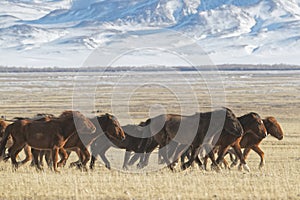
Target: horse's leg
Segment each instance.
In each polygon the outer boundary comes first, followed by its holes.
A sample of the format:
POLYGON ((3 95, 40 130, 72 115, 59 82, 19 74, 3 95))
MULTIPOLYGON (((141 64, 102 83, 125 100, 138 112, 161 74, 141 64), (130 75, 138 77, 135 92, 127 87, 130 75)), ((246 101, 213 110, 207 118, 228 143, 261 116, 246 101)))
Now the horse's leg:
POLYGON ((85 158, 84 154, 83 153, 80 149, 77 148, 74 150, 78 157, 78 160, 69 164, 71 165, 68 167, 75 167, 75 166, 80 169, 81 169, 83 165, 82 162, 85 158))
POLYGON ((24 148, 24 152, 26 156, 24 160, 22 161, 21 162, 22 165, 26 163, 31 160, 32 160, 31 147, 27 145, 25 145, 24 148))
POLYGON ((39 154, 39 158, 37 159, 39 159, 39 163, 42 168, 44 165, 43 158, 45 154, 45 151, 47 150, 41 150, 39 154))
POLYGON ((13 170, 16 170, 18 167, 18 163, 16 159, 18 154, 23 148, 25 145, 25 143, 21 144, 17 144, 17 142, 16 142, 10 147, 9 151, 10 153, 10 157, 12 162, 13 170))
POLYGON ((47 164, 49 168, 52 168, 52 161, 53 163, 52 158, 52 151, 48 150, 44 150, 45 158, 47 164))
POLYGON ((89 160, 90 160, 91 156, 87 148, 85 147, 84 146, 82 150, 81 148, 82 162, 82 164, 84 168, 85 171, 86 169, 86 165, 89 160))
POLYGON ((167 151, 167 146, 163 146, 160 150, 160 155, 161 155, 163 159, 163 163, 166 163, 168 167, 169 164, 170 166, 170 162, 167 155, 168 154, 167 151))
POLYGON ((59 172, 57 169, 57 165, 59 153, 60 148, 56 147, 54 149, 53 147, 52 154, 52 159, 53 165, 53 169, 55 172, 59 172))
POLYGON ((226 159, 223 160, 224 168, 230 170, 230 168, 228 163, 226 159))
POLYGON ((243 156, 239 142, 235 142, 233 146, 233 148, 235 151, 237 155, 240 160, 240 162, 245 170, 249 172, 250 172, 250 169, 246 163, 245 160, 244 156, 243 156))
POLYGON ((158 155, 158 164, 164 164, 164 159, 162 155, 161 149, 159 146, 158 155))
POLYGON ((107 169, 111 169, 110 163, 106 157, 105 154, 109 147, 108 148, 102 149, 100 150, 103 150, 99 152, 99 154, 101 158, 105 164, 105 166, 107 169))
POLYGON ((37 170, 43 170, 43 169, 40 164, 39 160, 39 156, 41 152, 40 150, 35 149, 31 149, 31 152, 33 156, 34 167, 35 166, 37 170))
POLYGON ((92 171, 94 169, 95 161, 97 160, 96 156, 98 155, 92 154, 90 164, 90 166, 89 166, 92 171))
POLYGON ((69 155, 65 149, 64 148, 60 148, 58 152, 61 157, 61 159, 57 164, 58 167, 62 167, 65 166, 67 160, 69 156, 69 155))
POLYGON ((110 146, 104 143, 101 146, 99 150, 99 147, 98 140, 97 140, 93 142, 90 147, 91 151, 91 159, 89 168, 92 170, 94 169, 95 163, 97 159, 97 156, 101 154, 99 153, 104 150, 105 152, 110 146))
MULTIPOLYGON (((211 150, 208 154, 208 156, 210 159, 212 163, 211 166, 212 169, 218 171, 216 172, 220 172, 221 170, 220 166, 219 165, 218 159, 222 159, 220 157, 222 152, 220 154, 218 151, 218 157, 216 161, 215 156, 215 154, 213 150, 211 150)), ((221 150, 222 151, 222 149, 220 146, 219 151, 221 150)), ((221 157, 223 157, 222 162, 224 159, 224 155, 221 157)), ((207 160, 206 161, 207 163, 207 160)))
POLYGON ((127 164, 128 166, 132 166, 140 157, 141 159, 141 157, 140 153, 134 153, 130 160, 129 160, 127 164))
POLYGON ((171 170, 175 170, 174 169, 176 166, 179 160, 180 157, 181 159, 181 155, 186 151, 184 151, 187 145, 183 144, 178 144, 177 142, 177 147, 173 157, 173 161, 171 165, 170 166, 171 170))
POLYGON ((265 164, 264 157, 264 152, 260 149, 258 145, 254 146, 252 148, 253 152, 254 151, 260 156, 261 160, 259 167, 261 169, 264 165, 265 164))
MULTIPOLYGON (((243 152, 244 159, 246 160, 246 158, 250 152, 251 150, 251 148, 245 148, 243 152)), ((242 170, 242 163, 240 163, 238 167, 239 170, 242 170)), ((236 163, 238 163, 238 156, 236 156, 236 161, 237 159, 236 163)))
POLYGON ((149 164, 150 153, 144 153, 142 157, 141 158, 140 164, 141 163, 140 165, 139 163, 139 168, 143 168, 149 164))
MULTIPOLYGON (((220 166, 218 165, 222 162, 223 162, 225 154, 228 150, 230 147, 229 145, 221 145, 220 148, 219 146, 218 157, 216 161, 214 162, 212 159, 213 164, 211 165, 214 165, 218 167, 220 166)), ((211 159, 212 155, 214 156, 213 150, 210 157, 211 159)))
POLYGON ((230 166, 232 168, 238 164, 238 158, 236 153, 234 149, 230 149, 229 148, 228 153, 230 156, 231 162, 232 162, 230 166), (235 154, 235 158, 234 156, 235 154))
POLYGON ((131 154, 131 151, 127 151, 126 149, 124 157, 123 165, 122 169, 124 170, 128 170, 128 162, 130 158, 131 154))
POLYGON ((187 162, 182 165, 182 170, 184 170, 191 166, 194 161, 198 155, 200 151, 200 147, 195 148, 193 147, 192 147, 191 152, 191 157, 187 162))

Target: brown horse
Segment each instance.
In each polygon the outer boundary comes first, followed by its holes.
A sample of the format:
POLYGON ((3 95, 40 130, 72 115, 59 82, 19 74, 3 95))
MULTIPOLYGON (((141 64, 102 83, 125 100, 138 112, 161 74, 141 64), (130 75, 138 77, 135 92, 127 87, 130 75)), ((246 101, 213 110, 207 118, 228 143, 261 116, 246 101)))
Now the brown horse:
POLYGON ((17 154, 23 149, 26 144, 36 149, 47 150, 52 150, 52 154, 53 166, 54 171, 58 172, 57 167, 58 155, 59 149, 62 149, 67 140, 74 134, 80 133, 83 134, 89 134, 93 133, 96 129, 92 122, 79 112, 73 111, 65 111, 56 119, 52 119, 49 121, 41 121, 23 120, 19 120, 10 125, 6 129, 5 134, 0 146, 0 152, 4 151, 8 136, 11 135, 13 139, 13 144, 9 151, 10 157, 15 170, 18 166, 16 159, 17 154))
MULTIPOLYGON (((58 164, 63 165, 65 164, 69 155, 70 151, 75 151, 79 157, 78 161, 71 163, 71 166, 76 166, 85 168, 86 164, 90 159, 90 154, 87 148, 92 142, 102 135, 106 135, 111 138, 115 138, 118 140, 122 141, 126 138, 123 130, 120 125, 116 117, 110 114, 106 113, 105 115, 98 116, 89 120, 96 126, 96 132, 92 134, 88 135, 84 134, 73 134, 67 141, 63 148, 69 151, 66 157, 65 152, 60 150, 60 154, 63 155, 61 159, 58 164)), ((42 160, 38 158, 41 152, 37 150, 33 150, 33 153, 35 164, 39 170, 41 168, 40 164, 42 160)), ((50 160, 49 156, 49 152, 42 152, 46 154, 46 160, 49 165, 50 160)))
MULTIPOLYGON (((264 158, 264 152, 260 149, 259 145, 265 137, 260 137, 262 136, 253 133, 249 133, 244 135, 240 142, 241 148, 245 148, 243 153, 245 158, 246 159, 248 155, 251 150, 255 151, 260 157, 261 159, 259 166, 259 169, 263 167, 265 163, 264 158)), ((272 136, 278 139, 278 140, 282 140, 284 134, 282 129, 275 117, 268 117, 262 120, 266 128, 267 132, 267 134, 272 136)), ((236 165, 238 161, 236 158, 231 165, 232 167, 236 165)), ((235 152, 231 150, 229 152, 235 154, 235 152)))
MULTIPOLYGON (((10 121, 16 122, 18 120, 24 120, 41 121, 50 121, 48 120, 54 119, 54 115, 50 114, 38 114, 32 118, 22 117, 15 117, 10 121)), ((24 150, 25 155, 26 155, 25 159, 20 162, 20 164, 24 164, 32 159, 31 152, 30 154, 31 147, 27 145, 25 145, 24 150)), ((13 142, 12 138, 13 137, 9 136, 6 146, 6 148, 8 148, 12 146, 13 142)), ((4 161, 6 161, 11 157, 8 155, 1 155, 4 157, 4 161)), ((5 153, 5 150, 4 151, 5 153)))
MULTIPOLYGON (((261 118, 257 113, 252 112, 239 117, 238 118, 238 119, 242 126, 245 133, 242 137, 240 144, 241 148, 244 148, 241 143, 243 139, 244 138, 249 136, 247 135, 254 135, 257 137, 261 138, 265 138, 267 135, 267 131, 261 118)), ((203 166, 205 170, 206 168, 208 156, 205 156, 203 166)), ((212 152, 213 152, 212 155, 213 156, 215 152, 218 152, 219 148, 217 145, 212 152)), ((224 158, 223 162, 226 168, 229 166, 224 158)), ((197 163, 200 164, 202 164, 201 163, 198 157, 197 159, 197 163)), ((244 158, 245 160, 245 156, 244 154, 244 158)), ((238 159, 238 157, 235 158, 238 159)))
MULTIPOLYGON (((0 139, 2 140, 3 137, 7 126, 10 124, 3 120, 0 120, 0 139)), ((8 141, 6 145, 6 148, 11 147, 13 143, 11 136, 10 138, 9 136, 8 141)), ((4 158, 5 156, 4 154, 0 156, 4 158)), ((2 152, 4 153, 6 152, 2 152)))

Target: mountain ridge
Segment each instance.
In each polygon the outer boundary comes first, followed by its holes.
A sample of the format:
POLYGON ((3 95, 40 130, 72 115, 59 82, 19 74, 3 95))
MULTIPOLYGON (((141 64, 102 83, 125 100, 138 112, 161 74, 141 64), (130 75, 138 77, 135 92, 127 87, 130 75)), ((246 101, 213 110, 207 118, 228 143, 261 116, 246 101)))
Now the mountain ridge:
MULTIPOLYGON (((235 63, 274 64, 279 63, 296 64, 300 43, 299 37, 300 27, 300 3, 295 0, 181 0, 133 0, 124 0, 120 1, 114 0, 50 0, 46 1, 36 0, 8 0, 0 3, 0 52, 1 64, 13 66, 21 63, 38 66, 47 64, 51 66, 80 66, 92 51, 98 48, 105 48, 116 43, 121 43, 132 37, 140 37, 143 41, 143 36, 151 34, 157 36, 157 40, 164 40, 169 38, 160 33, 170 29, 193 39, 215 64, 235 63), (12 58, 16 56, 20 57, 20 61, 12 58)), ((188 51, 197 54, 197 49, 193 51, 192 47, 188 51)), ((121 49, 125 46, 116 46, 116 49, 121 49)))

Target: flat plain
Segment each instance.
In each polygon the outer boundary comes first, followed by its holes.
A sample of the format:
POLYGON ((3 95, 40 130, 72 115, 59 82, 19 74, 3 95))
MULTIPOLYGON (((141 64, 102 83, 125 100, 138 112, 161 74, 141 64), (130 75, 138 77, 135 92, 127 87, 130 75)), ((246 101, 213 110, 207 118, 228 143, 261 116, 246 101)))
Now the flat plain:
MULTIPOLYGON (((213 171, 203 171, 197 167, 193 167, 185 171, 172 172, 162 166, 158 168, 147 168, 142 171, 137 170, 133 165, 129 172, 119 171, 123 158, 124 151, 113 149, 108 152, 108 158, 112 161, 113 169, 108 171, 99 160, 94 171, 83 172, 66 167, 61 169, 61 173, 57 174, 46 168, 43 172, 38 172, 27 164, 19 168, 16 172, 12 172, 10 162, 0 162, 0 199, 255 199, 300 199, 300 135, 299 131, 300 103, 300 70, 294 70, 228 70, 226 71, 177 71, 161 72, 157 71, 147 72, 96 72, 72 73, 68 72, 34 73, 0 73, 1 95, 1 101, 0 114, 9 119, 17 116, 30 117, 38 113, 50 113, 59 115, 62 111, 72 109, 81 111, 90 116, 100 113, 110 112, 117 116, 121 124, 137 123, 154 115, 164 112, 169 113, 192 114, 196 112, 204 112, 216 107, 225 106, 230 108, 238 116, 251 112, 257 112, 263 117, 274 116, 282 126, 285 134, 281 141, 269 136, 262 142, 261 147, 265 153, 266 163, 264 169, 258 170, 259 160, 258 154, 251 152, 247 161, 252 172, 239 171, 235 168, 218 173, 213 171)), ((78 159, 72 153, 69 162, 78 159)), ((152 154, 151 159, 155 162, 157 154, 152 154)))

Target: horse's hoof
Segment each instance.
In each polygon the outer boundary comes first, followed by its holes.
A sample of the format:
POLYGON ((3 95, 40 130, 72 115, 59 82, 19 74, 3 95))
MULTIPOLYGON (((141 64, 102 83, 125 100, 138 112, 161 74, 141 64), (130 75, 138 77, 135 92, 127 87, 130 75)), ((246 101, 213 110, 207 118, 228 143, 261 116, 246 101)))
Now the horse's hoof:
POLYGON ((243 165, 244 170, 247 170, 245 171, 250 172, 250 169, 248 165, 246 164, 243 165))
POLYGON ((88 170, 86 166, 83 166, 79 169, 83 172, 87 172, 88 170))
POLYGON ((172 172, 176 172, 175 167, 172 165, 170 165, 169 168, 172 172))
POLYGON ((106 164, 105 167, 110 170, 111 170, 111 168, 110 164, 106 164))
POLYGON ((201 165, 200 168, 202 170, 206 170, 206 169, 205 165, 201 165))
POLYGON ((265 163, 263 161, 261 164, 260 162, 259 168, 260 170, 264 167, 265 163))
POLYGON ((59 163, 58 162, 57 167, 63 167, 65 165, 63 163, 59 163))
POLYGON ((10 156, 7 156, 3 158, 3 161, 6 162, 9 160, 10 156))
POLYGON ((220 167, 216 165, 212 164, 211 166, 211 170, 218 172, 221 172, 222 171, 220 167))
POLYGON ((242 171, 242 165, 241 163, 238 167, 238 170, 241 171, 242 171))
POLYGON ((190 166, 189 163, 184 163, 183 165, 182 163, 181 169, 184 170, 185 170, 190 166))
POLYGON ((81 162, 80 163, 76 163, 75 166, 79 169, 81 169, 85 167, 81 162))
POLYGON ((164 164, 164 160, 163 159, 159 159, 158 162, 158 164, 164 164))
POLYGON ((234 162, 229 166, 232 168, 236 166, 238 164, 234 162))
POLYGON ((138 169, 143 169, 146 165, 142 163, 138 163, 137 166, 138 169))
POLYGON ((128 168, 125 164, 122 168, 124 171, 128 171, 128 168))
POLYGON ((36 171, 39 172, 43 172, 45 170, 41 167, 36 167, 36 171))

